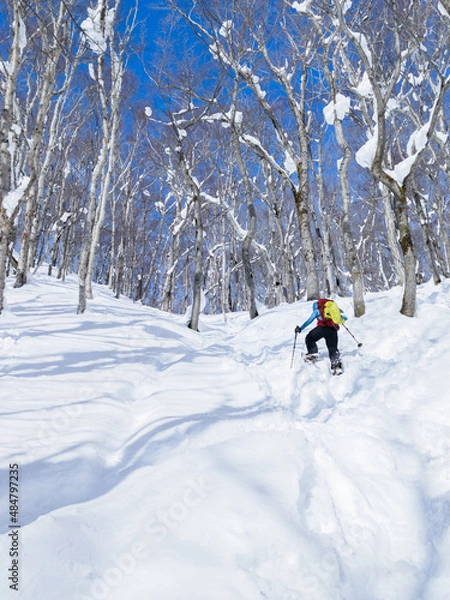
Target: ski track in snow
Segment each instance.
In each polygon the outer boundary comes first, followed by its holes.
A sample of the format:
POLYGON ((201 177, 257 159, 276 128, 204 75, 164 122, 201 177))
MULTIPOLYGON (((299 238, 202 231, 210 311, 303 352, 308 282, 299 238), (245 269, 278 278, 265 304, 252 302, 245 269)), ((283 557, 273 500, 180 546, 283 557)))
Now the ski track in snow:
MULTIPOLYGON (((221 317, 202 316, 200 334, 187 329, 183 318, 114 299, 108 290, 98 287, 85 315, 76 315, 76 283, 71 277, 65 284, 38 274, 21 290, 7 289, 7 309, 0 319, 0 413, 2 435, 0 472, 6 483, 9 463, 20 463, 21 592, 10 591, 5 567, 0 575, 0 597, 27 600, 241 600, 450 600, 450 406, 448 401, 450 348, 444 334, 450 324, 449 284, 419 287, 419 311, 415 320, 399 315, 401 289, 367 296, 367 315, 349 321, 349 328, 365 343, 359 350, 344 330, 339 335, 345 370, 341 377, 331 377, 325 350, 316 366, 302 363, 303 335, 299 336, 293 366, 290 370, 294 327, 309 314, 310 303, 300 302, 265 311, 251 322, 245 314, 229 315, 225 324, 221 317)), ((7 483, 0 491, 0 565, 10 564, 7 483)), ((351 299, 340 299, 339 304, 351 316, 351 299)))

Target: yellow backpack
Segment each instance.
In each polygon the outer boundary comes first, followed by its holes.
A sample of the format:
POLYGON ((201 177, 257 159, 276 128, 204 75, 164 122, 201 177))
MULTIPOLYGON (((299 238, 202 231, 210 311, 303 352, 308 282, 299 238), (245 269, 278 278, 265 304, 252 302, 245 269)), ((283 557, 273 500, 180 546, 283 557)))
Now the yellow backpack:
POLYGON ((345 322, 342 316, 340 309, 335 301, 324 298, 319 300, 318 301, 318 307, 322 317, 324 321, 332 321, 332 324, 339 325, 345 322))

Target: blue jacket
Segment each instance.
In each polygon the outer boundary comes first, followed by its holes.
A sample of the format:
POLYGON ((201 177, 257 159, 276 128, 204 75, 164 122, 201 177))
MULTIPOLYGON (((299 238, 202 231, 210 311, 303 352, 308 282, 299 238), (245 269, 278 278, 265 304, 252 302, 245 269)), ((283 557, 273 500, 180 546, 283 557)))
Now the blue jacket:
MULTIPOLYGON (((320 311, 319 311, 318 307, 318 303, 316 300, 313 304, 313 311, 308 319, 300 326, 302 331, 303 330, 311 324, 314 320, 315 319, 321 319, 320 311)), ((347 320, 347 318, 343 313, 341 317, 345 320, 347 320)))

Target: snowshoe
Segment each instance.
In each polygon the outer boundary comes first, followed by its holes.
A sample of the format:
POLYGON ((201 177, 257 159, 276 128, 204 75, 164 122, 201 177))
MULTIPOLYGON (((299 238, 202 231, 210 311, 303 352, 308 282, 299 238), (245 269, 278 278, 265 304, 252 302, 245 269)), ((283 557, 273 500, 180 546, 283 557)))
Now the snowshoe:
POLYGON ((331 372, 333 376, 341 375, 343 372, 343 366, 341 361, 339 360, 331 364, 331 372))
POLYGON ((332 367, 331 371, 333 376, 337 376, 343 374, 343 370, 342 367, 336 366, 338 367, 332 367))
POLYGON ((303 357, 304 362, 309 363, 315 363, 317 360, 319 356, 319 354, 317 353, 306 353, 308 354, 304 354, 303 357))

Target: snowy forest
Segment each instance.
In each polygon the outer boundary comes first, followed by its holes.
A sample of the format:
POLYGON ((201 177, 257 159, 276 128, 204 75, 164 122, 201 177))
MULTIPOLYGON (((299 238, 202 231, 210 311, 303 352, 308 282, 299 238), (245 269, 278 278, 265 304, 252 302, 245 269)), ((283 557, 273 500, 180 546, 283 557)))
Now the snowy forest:
POLYGON ((437 283, 450 275, 449 211, 450 147, 448 140, 450 117, 450 0, 304 0, 168 0, 152 8, 118 0, 99 0, 91 6, 80 0, 3 0, 0 9, 0 306, 3 310, 6 278, 13 273, 17 289, 43 264, 62 281, 69 274, 78 274, 78 313, 83 313, 92 295, 92 281, 110 286, 114 293, 171 313, 190 312, 189 327, 198 329, 201 310, 213 314, 247 310, 253 319, 260 307, 329 295, 351 296, 355 317, 365 314, 365 293, 402 286, 401 314, 415 316, 417 285, 431 279, 437 283))

